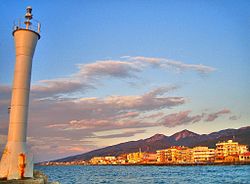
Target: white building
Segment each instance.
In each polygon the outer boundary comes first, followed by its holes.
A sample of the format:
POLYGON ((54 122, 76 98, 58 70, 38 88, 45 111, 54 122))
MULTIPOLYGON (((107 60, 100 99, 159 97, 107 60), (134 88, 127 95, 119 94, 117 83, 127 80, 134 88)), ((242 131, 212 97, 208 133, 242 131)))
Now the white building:
POLYGON ((199 146, 197 147, 195 147, 192 149, 193 153, 194 162, 197 163, 209 163, 214 162, 215 158, 215 149, 211 149, 207 147, 199 146))

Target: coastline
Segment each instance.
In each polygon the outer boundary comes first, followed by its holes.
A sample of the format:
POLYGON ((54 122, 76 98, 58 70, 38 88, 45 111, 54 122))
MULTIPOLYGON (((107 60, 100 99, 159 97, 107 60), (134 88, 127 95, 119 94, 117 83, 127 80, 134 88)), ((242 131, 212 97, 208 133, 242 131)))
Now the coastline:
POLYGON ((44 167, 53 166, 87 166, 174 166, 172 167, 181 166, 225 166, 230 165, 228 166, 237 165, 250 165, 250 162, 232 162, 234 163, 229 162, 225 163, 175 163, 177 164, 169 163, 145 163, 127 164, 69 164, 47 165, 35 164, 35 166, 46 166, 44 167))

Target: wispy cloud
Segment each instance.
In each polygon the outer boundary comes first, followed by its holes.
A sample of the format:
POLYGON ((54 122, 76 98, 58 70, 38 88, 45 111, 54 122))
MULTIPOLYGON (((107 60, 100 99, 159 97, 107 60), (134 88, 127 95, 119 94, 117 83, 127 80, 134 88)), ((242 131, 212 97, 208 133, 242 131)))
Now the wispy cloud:
POLYGON ((159 58, 147 57, 139 56, 133 57, 127 56, 126 58, 129 60, 138 61, 151 64, 153 66, 164 68, 174 69, 178 71, 184 71, 188 70, 195 71, 199 73, 206 74, 215 71, 216 69, 212 67, 200 64, 187 64, 183 62, 179 61, 171 60, 163 58, 159 58))
MULTIPOLYGON (((104 98, 84 98, 72 101, 66 102, 57 102, 56 104, 52 103, 54 107, 49 109, 54 109, 54 113, 58 114, 62 113, 71 106, 74 108, 71 117, 75 119, 68 122, 70 123, 60 124, 56 125, 52 124, 47 127, 51 128, 53 127, 59 128, 64 130, 81 129, 110 130, 114 129, 133 128, 146 127, 155 126, 155 123, 149 123, 144 120, 140 120, 137 117, 144 113, 177 106, 185 103, 185 99, 182 97, 169 97, 165 95, 169 90, 172 90, 172 88, 157 88, 143 95, 131 96, 111 96, 104 98), (80 114, 82 115, 77 121, 74 114, 80 114)), ((68 109, 67 114, 68 118, 72 113, 68 109)))
POLYGON ((182 125, 191 123, 195 123, 201 121, 203 115, 193 115, 195 116, 190 115, 191 111, 190 110, 188 111, 183 111, 176 113, 174 113, 167 115, 164 117, 159 121, 160 123, 161 124, 167 127, 175 127, 179 125, 182 125))
POLYGON ((77 76, 89 78, 108 76, 111 77, 122 78, 135 77, 135 73, 140 72, 141 70, 139 63, 131 62, 116 60, 103 60, 99 61, 94 62, 96 63, 86 64, 79 64, 77 65, 79 70, 76 75, 77 76))
MULTIPOLYGON (((88 90, 98 88, 100 81, 107 77, 121 79, 138 79, 138 74, 143 71, 148 67, 157 66, 161 68, 167 68, 176 70, 181 71, 188 70, 195 71, 201 73, 209 73, 215 70, 215 68, 199 64, 187 64, 183 62, 171 60, 163 58, 154 58, 139 56, 135 57, 127 56, 120 59, 122 60, 98 60, 92 63, 88 64, 78 64, 77 66, 78 70, 70 75, 59 78, 52 79, 48 80, 43 80, 36 82, 36 84, 32 85, 31 92, 32 97, 37 98, 50 98, 70 95, 79 92, 84 93, 88 90)), ((5 99, 10 97, 10 92, 11 88, 8 86, 0 86, 1 94, 0 99, 5 99)))
POLYGON ((229 114, 232 112, 228 109, 225 109, 218 111, 214 113, 208 114, 208 117, 204 120, 207 121, 213 121, 219 117, 220 116, 225 114, 229 114))
POLYGON ((49 97, 53 97, 68 93, 73 93, 80 90, 85 91, 91 88, 92 88, 92 86, 85 83, 81 82, 72 81, 67 79, 56 79, 54 80, 45 80, 39 81, 39 84, 41 85, 33 85, 31 91, 31 93, 32 97, 37 98, 49 97))
POLYGON ((35 158, 34 158, 36 162, 53 159, 57 159, 60 157, 64 157, 72 155, 89 151, 97 148, 97 147, 93 145, 93 143, 89 141, 77 140, 72 139, 63 137, 62 136, 58 137, 55 136, 51 137, 44 136, 42 137, 28 137, 28 144, 34 154, 35 158))
POLYGON ((143 116, 142 119, 156 119, 161 117, 165 115, 164 114, 163 112, 155 112, 157 113, 153 113, 148 115, 143 116))
POLYGON ((101 136, 97 136, 97 138, 106 139, 115 138, 130 137, 131 137, 137 134, 144 133, 145 133, 145 130, 129 130, 131 131, 127 131, 120 133, 116 134, 112 134, 101 136))
POLYGON ((237 120, 241 118, 241 116, 233 115, 229 117, 229 120, 233 120, 231 121, 237 120))
POLYGON ((38 83, 32 86, 31 93, 35 98, 43 98, 50 97, 48 98, 64 96, 68 94, 68 96, 75 93, 79 92, 84 93, 89 90, 97 88, 99 86, 99 82, 107 77, 124 79, 125 78, 137 78, 137 73, 142 71, 141 70, 138 63, 115 60, 106 60, 102 61, 97 61, 93 63, 89 64, 77 64, 78 71, 77 71, 69 76, 63 78, 59 78, 48 80, 44 80, 38 81, 38 83))
POLYGON ((232 112, 228 109, 223 109, 216 112, 207 114, 207 113, 204 112, 200 114, 196 115, 190 115, 192 111, 191 110, 183 111, 176 113, 169 114, 165 116, 159 120, 159 123, 167 127, 174 127, 179 125, 183 125, 187 124, 194 123, 202 121, 213 121, 220 117, 221 116, 228 114, 229 114, 232 112))

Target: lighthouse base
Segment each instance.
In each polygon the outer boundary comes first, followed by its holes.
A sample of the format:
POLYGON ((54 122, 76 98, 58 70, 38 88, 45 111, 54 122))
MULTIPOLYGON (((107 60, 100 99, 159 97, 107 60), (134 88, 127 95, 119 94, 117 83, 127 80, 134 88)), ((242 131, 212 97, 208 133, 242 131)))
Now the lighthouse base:
POLYGON ((3 184, 61 184, 58 182, 49 182, 48 180, 48 176, 41 172, 42 171, 34 170, 34 175, 33 173, 34 177, 33 178, 29 178, 14 180, 4 180, 0 179, 0 183, 3 184))
POLYGON ((8 180, 19 179, 28 178, 32 178, 33 176, 33 156, 30 151, 28 151, 27 147, 26 142, 7 142, 7 144, 3 152, 2 157, 0 164, 0 178, 5 178, 8 180))

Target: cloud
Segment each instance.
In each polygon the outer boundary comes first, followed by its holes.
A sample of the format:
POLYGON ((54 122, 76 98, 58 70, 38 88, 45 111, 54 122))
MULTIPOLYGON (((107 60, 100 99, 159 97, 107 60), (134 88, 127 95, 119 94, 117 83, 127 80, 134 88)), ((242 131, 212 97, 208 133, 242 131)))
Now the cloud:
POLYGON ((191 123, 195 123, 201 121, 203 115, 198 115, 192 116, 190 115, 191 111, 180 111, 182 112, 174 113, 167 115, 160 120, 160 124, 161 124, 167 127, 174 127, 180 125, 188 124, 191 123))
MULTIPOLYGON (((179 71, 190 70, 195 71, 201 73, 209 73, 215 70, 215 68, 203 65, 192 64, 188 64, 178 61, 169 60, 164 58, 152 58, 140 56, 135 57, 128 56, 120 58, 122 60, 98 60, 93 63, 87 64, 78 64, 77 66, 78 70, 68 76, 62 78, 58 78, 47 80, 43 80, 39 81, 31 87, 31 97, 38 98, 58 98, 68 96, 68 97, 75 93, 84 93, 91 89, 95 89, 99 86, 101 81, 107 77, 122 79, 138 79, 138 74, 143 71, 148 67, 152 66, 156 66, 162 68, 173 68, 179 71)), ((8 86, 0 86, 0 89, 2 92, 0 99, 10 98, 10 94, 11 88, 8 86)), ((130 83, 134 83, 131 80, 130 83)))
POLYGON ((55 128, 60 131, 67 131, 84 130, 92 132, 104 131, 109 130, 113 130, 131 128, 144 128, 149 127, 160 126, 156 123, 146 122, 142 122, 138 120, 125 120, 127 121, 121 120, 114 121, 102 120, 73 120, 68 123, 63 124, 59 124, 59 126, 55 125, 57 124, 48 125, 47 128, 55 128))
POLYGON ((73 93, 80 90, 85 91, 91 88, 93 88, 92 86, 82 82, 73 81, 66 79, 57 79, 53 80, 45 80, 39 81, 39 84, 41 85, 33 85, 31 89, 31 93, 32 97, 38 98, 49 97, 57 96, 68 93, 73 93))
MULTIPOLYGON (((135 135, 138 129, 160 126, 159 124, 151 119, 147 119, 143 118, 146 114, 150 114, 159 110, 167 108, 173 108, 185 103, 185 99, 182 97, 176 97, 168 96, 168 92, 177 88, 173 86, 168 87, 162 87, 153 89, 143 94, 126 96, 109 96, 101 98, 94 97, 75 99, 62 99, 56 100, 47 98, 39 100, 31 98, 29 111, 28 136, 36 140, 30 143, 35 154, 40 156, 35 160, 42 160, 48 158, 55 158, 59 155, 63 157, 72 154, 78 154, 77 150, 81 149, 85 152, 98 147, 98 142, 87 142, 85 141, 98 138, 95 134, 100 132, 114 130, 124 131, 126 129, 134 129, 134 132, 125 131, 123 135, 116 135, 117 137, 122 136, 127 137, 135 135), (78 145, 84 145, 83 148, 78 145)), ((6 112, 4 115, 5 120, 3 124, 3 115, 1 118, 0 134, 6 134, 8 127, 8 115, 6 112)))
POLYGON ((55 137, 57 136, 50 137, 44 136, 42 137, 28 137, 28 146, 32 148, 31 149, 34 155, 34 159, 36 163, 37 162, 47 160, 57 159, 60 157, 65 157, 78 154, 81 153, 87 152, 89 151, 97 148, 96 146, 92 145, 93 143, 89 141, 76 140, 68 138, 62 137, 55 137))
MULTIPOLYGON (((172 109, 186 103, 186 99, 181 96, 168 95, 169 92, 178 89, 178 86, 158 87, 142 94, 132 95, 112 95, 104 97, 83 97, 87 91, 99 88, 107 79, 124 79, 128 82, 133 82, 141 78, 140 73, 145 72, 147 68, 157 67, 184 71, 189 70, 201 73, 210 73, 216 69, 203 65, 193 65, 161 58, 132 57, 128 56, 117 60, 99 60, 89 64, 81 64, 77 65, 77 70, 67 76, 46 80, 37 81, 31 88, 31 93, 29 113, 29 141, 32 145, 32 149, 39 155, 40 159, 44 159, 49 155, 56 158, 58 154, 62 156, 88 151, 97 147, 93 142, 89 142, 85 139, 98 138, 95 133, 100 133, 101 131, 114 130, 135 129, 133 130, 111 135, 103 135, 102 138, 107 139, 117 137, 129 137, 144 132, 143 128, 161 126, 177 126, 181 124, 198 122, 199 115, 193 116, 188 112, 176 113, 175 118, 160 111, 172 109), (174 120, 171 125, 170 119, 174 120), (162 119, 160 124, 158 119, 162 119), (46 153, 46 156, 40 153, 46 153)), ((0 85, 0 115, 1 121, 0 134, 6 134, 8 126, 8 107, 10 103, 11 87, 0 85)))
POLYGON ((133 112, 127 112, 120 114, 118 114, 118 115, 113 118, 115 119, 121 119, 132 118, 136 117, 140 115, 140 113, 135 111, 131 111, 133 112))
POLYGON ((203 120, 208 122, 209 121, 213 121, 215 120, 222 115, 229 114, 232 112, 228 109, 223 109, 214 113, 206 114, 208 113, 203 113, 196 115, 190 115, 191 111, 192 110, 182 111, 175 113, 169 114, 160 119, 158 122, 163 125, 167 127, 173 127, 186 124, 199 122, 203 120))
POLYGON ((220 116, 225 114, 229 114, 232 112, 228 109, 224 109, 222 110, 221 110, 217 112, 209 114, 208 115, 206 119, 204 120, 207 121, 213 121, 219 117, 220 116))
POLYGON ((135 135, 140 133, 144 133, 146 131, 144 130, 129 130, 131 131, 122 132, 124 133, 113 134, 101 136, 96 136, 99 138, 103 139, 118 138, 127 137, 131 137, 135 135))
POLYGON ((89 90, 97 88, 99 86, 99 82, 106 77, 121 78, 136 78, 136 73, 140 72, 141 70, 138 63, 128 62, 124 61, 108 60, 103 61, 96 61, 95 63, 87 64, 77 64, 78 71, 74 73, 67 77, 48 80, 42 80, 37 82, 39 83, 32 85, 31 92, 32 97, 37 98, 44 98, 49 97, 47 98, 66 96, 75 93, 79 92, 84 93, 89 90))
MULTIPOLYGON (((154 123, 146 122, 146 120, 139 117, 144 113, 160 110, 160 109, 171 108, 185 103, 185 99, 182 97, 170 97, 166 96, 166 93, 175 87, 167 88, 157 88, 146 93, 141 95, 131 96, 109 96, 105 98, 83 98, 75 100, 58 102, 50 104, 52 106, 47 109, 53 109, 53 114, 61 114, 60 118, 65 119, 63 112, 67 111, 67 118, 73 118, 67 122, 63 123, 55 124, 55 123, 47 125, 47 128, 58 128, 62 130, 93 129, 91 130, 97 131, 117 129, 132 128, 147 127, 158 126, 154 123), (77 117, 78 113, 80 116, 77 117)), ((53 121, 53 116, 50 116, 51 112, 44 111, 50 117, 50 121, 53 121)), ((60 122, 57 117, 56 122, 60 122)))
POLYGON ((125 61, 113 60, 105 60, 101 61, 96 61, 95 63, 87 64, 79 64, 78 66, 79 70, 76 76, 86 77, 91 78, 95 77, 106 76, 118 78, 122 78, 135 77, 135 73, 140 72, 141 70, 139 63, 129 62, 125 61))
POLYGON ((161 95, 169 91, 167 90, 169 89, 158 88, 156 89, 151 91, 141 96, 111 96, 105 99, 104 103, 108 105, 113 105, 118 108, 123 109, 132 109, 142 111, 147 111, 165 108, 169 108, 171 107, 180 105, 185 103, 185 99, 182 97, 171 97, 159 96, 161 95))
POLYGON ((162 112, 158 112, 156 113, 150 114, 143 117, 141 118, 148 119, 153 119, 158 118, 163 116, 165 114, 162 112))
POLYGON ((233 120, 237 120, 241 118, 241 116, 240 116, 232 115, 234 116, 230 116, 229 119, 230 120, 235 121, 233 120))
POLYGON ((183 71, 188 70, 195 71, 199 73, 205 74, 210 73, 216 70, 215 68, 208 66, 200 64, 187 64, 180 61, 176 61, 163 58, 144 57, 143 56, 129 57, 130 56, 126 57, 130 60, 144 62, 144 63, 148 63, 156 67, 167 68, 172 68, 177 70, 178 71, 183 71))
MULTIPOLYGON (((121 61, 109 60, 103 61, 96 61, 95 63, 87 64, 81 64, 77 65, 78 67, 78 71, 70 75, 63 78, 58 78, 47 80, 40 80, 35 84, 31 86, 31 97, 36 99, 45 98, 57 98, 62 96, 69 95, 79 92, 84 93, 90 89, 94 89, 98 86, 98 82, 105 77, 122 78, 136 78, 136 73, 140 72, 141 70, 138 63, 132 62, 121 61)), ((6 100, 10 101, 9 100, 11 95, 11 87, 6 85, 0 85, 0 92, 1 90, 0 99, 2 104, 7 103, 6 100)))

